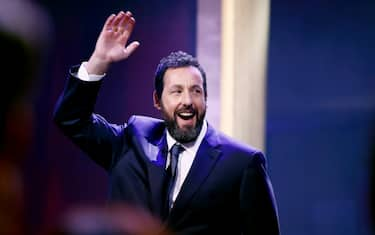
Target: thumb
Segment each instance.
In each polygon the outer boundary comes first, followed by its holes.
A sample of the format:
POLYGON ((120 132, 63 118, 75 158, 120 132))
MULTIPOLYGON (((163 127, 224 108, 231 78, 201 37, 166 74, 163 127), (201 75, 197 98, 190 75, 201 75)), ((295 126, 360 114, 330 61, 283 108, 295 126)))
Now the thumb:
POLYGON ((137 41, 135 41, 131 43, 125 48, 124 47, 124 52, 126 56, 127 57, 131 55, 138 47, 141 44, 137 41))

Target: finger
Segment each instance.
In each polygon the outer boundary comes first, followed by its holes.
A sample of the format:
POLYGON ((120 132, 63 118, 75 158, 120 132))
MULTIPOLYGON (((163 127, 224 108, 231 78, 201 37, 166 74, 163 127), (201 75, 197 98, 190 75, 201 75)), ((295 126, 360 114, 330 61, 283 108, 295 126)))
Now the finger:
POLYGON ((130 11, 126 11, 128 12, 124 13, 130 17, 134 16, 133 15, 130 11))
POLYGON ((130 15, 132 15, 129 11, 127 12, 126 12, 124 16, 120 22, 119 23, 117 27, 117 31, 120 35, 121 34, 126 30, 126 26, 131 18, 132 16, 130 15))
POLYGON ((126 43, 126 42, 130 36, 133 30, 135 23, 135 19, 132 17, 130 17, 125 27, 120 39, 121 42, 126 43))
POLYGON ((126 26, 131 18, 132 18, 132 13, 128 11, 125 13, 125 15, 122 21, 120 22, 119 27, 127 28, 126 27, 126 26))
POLYGON ((127 29, 129 35, 132 33, 135 23, 136 22, 134 18, 132 16, 128 22, 126 29, 127 29))
POLYGON ((115 14, 111 14, 107 19, 104 25, 103 30, 111 30, 113 21, 115 17, 115 14))
POLYGON ((125 16, 125 13, 122 11, 120 11, 116 16, 114 20, 113 21, 112 26, 112 30, 116 31, 118 26, 125 16))
POLYGON ((130 56, 138 47, 141 44, 137 41, 135 41, 131 43, 124 49, 124 51, 126 55, 126 57, 130 56))

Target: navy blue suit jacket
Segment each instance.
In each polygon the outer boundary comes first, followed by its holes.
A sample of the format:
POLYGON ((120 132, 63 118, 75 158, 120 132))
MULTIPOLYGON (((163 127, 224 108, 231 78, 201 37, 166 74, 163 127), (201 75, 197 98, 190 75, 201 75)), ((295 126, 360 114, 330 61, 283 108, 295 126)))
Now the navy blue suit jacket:
POLYGON ((166 153, 165 128, 164 121, 144 116, 132 116, 127 123, 120 125, 111 124, 99 115, 93 113, 95 103, 101 82, 87 82, 77 79, 72 72, 68 79, 65 89, 56 106, 54 120, 66 135, 96 162, 108 171, 110 180, 110 200, 130 203, 146 209, 151 213, 166 221, 167 225, 178 234, 254 234, 275 235, 279 234, 279 225, 276 205, 271 184, 265 168, 265 157, 261 152, 250 147, 239 143, 208 126, 207 133, 202 142, 186 179, 177 197, 173 208, 167 217, 163 217, 163 182, 165 174, 165 159, 166 153))

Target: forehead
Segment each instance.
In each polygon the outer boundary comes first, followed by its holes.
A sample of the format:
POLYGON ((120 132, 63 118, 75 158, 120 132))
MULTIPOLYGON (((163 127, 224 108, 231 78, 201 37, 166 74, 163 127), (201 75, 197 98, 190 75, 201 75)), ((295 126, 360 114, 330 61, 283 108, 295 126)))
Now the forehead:
POLYGON ((169 68, 167 69, 164 75, 164 86, 181 85, 191 84, 192 85, 198 85, 203 86, 203 79, 200 71, 196 67, 192 66, 185 66, 187 67, 169 68))

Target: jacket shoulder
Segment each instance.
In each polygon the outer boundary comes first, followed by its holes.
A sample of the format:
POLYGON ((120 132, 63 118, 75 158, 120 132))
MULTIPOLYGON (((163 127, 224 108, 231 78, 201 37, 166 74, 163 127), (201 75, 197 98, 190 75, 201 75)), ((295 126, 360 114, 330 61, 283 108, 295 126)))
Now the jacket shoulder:
POLYGON ((252 153, 261 152, 260 150, 253 146, 245 143, 227 135, 221 132, 217 131, 217 135, 219 138, 220 145, 225 148, 226 148, 230 149, 234 151, 238 151, 246 153, 252 153))
POLYGON ((217 135, 219 138, 220 145, 223 151, 224 151, 229 155, 233 156, 234 155, 240 158, 247 159, 247 161, 254 161, 252 160, 258 161, 262 164, 265 165, 266 163, 266 159, 262 151, 259 149, 251 145, 245 143, 227 135, 221 132, 217 132, 217 135))
POLYGON ((163 133, 165 129, 165 125, 163 120, 147 116, 138 115, 134 115, 129 118, 128 123, 128 127, 131 131, 134 135, 135 134, 148 138, 152 137, 156 137, 163 133))

